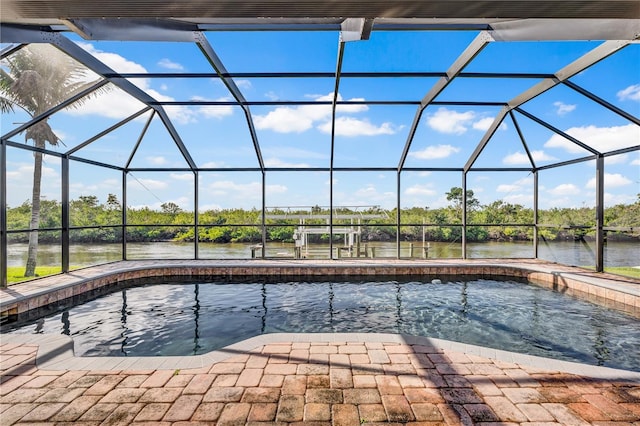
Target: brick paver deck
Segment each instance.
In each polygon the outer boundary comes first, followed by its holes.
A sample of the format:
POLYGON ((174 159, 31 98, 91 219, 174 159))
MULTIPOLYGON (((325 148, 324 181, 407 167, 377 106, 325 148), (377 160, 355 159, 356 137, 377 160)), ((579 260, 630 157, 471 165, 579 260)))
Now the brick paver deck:
POLYGON ((362 425, 390 424, 397 425, 567 425, 640 426, 640 381, 594 378, 492 359, 422 344, 366 341, 354 342, 288 341, 269 343, 244 351, 238 351, 225 359, 197 369, 76 370, 71 367, 58 370, 40 368, 36 363, 36 344, 10 343, 5 340, 0 346, 2 376, 0 390, 0 424, 115 425, 127 424, 170 425, 362 425))

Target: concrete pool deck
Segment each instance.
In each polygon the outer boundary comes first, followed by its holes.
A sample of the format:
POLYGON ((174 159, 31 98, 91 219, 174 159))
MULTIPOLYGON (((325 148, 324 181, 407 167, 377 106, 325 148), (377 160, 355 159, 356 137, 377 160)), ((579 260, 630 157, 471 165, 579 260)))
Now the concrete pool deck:
MULTIPOLYGON (((258 336, 205 355, 186 357, 74 357, 72 339, 59 335, 1 335, 0 347, 0 425, 22 424, 99 425, 131 424, 176 425, 331 425, 342 426, 366 424, 425 425, 561 425, 640 426, 640 373, 548 359, 424 337, 384 334, 351 333, 347 334, 271 334, 258 336)), ((352 275, 441 275, 512 276, 636 314, 640 311, 640 282, 546 262, 524 260, 430 261, 352 261, 343 259, 338 261, 253 260, 249 261, 130 261, 98 266, 16 285, 1 291, 2 312, 44 306, 127 279, 163 276, 239 276, 256 275, 310 277, 352 275)))

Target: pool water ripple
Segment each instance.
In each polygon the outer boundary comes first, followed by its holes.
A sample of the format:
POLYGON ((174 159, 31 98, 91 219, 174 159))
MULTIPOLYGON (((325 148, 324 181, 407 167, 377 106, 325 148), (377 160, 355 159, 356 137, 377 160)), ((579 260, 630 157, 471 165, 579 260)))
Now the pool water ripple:
POLYGON ((63 333, 73 337, 77 355, 100 356, 188 355, 205 353, 260 334, 275 332, 388 332, 432 337, 523 353, 591 364, 640 371, 640 321, 628 315, 522 282, 478 279, 466 281, 445 281, 439 284, 416 281, 387 281, 251 283, 187 283, 157 284, 127 288, 51 315, 17 329, 3 328, 4 333, 63 333))

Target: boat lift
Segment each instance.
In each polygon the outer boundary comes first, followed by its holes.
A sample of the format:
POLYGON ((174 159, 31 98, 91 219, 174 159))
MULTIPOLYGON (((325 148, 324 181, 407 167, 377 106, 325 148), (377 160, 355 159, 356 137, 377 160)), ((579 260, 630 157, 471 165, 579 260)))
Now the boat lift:
POLYGON ((295 243, 294 256, 297 259, 309 257, 313 251, 309 245, 309 236, 325 234, 344 235, 344 245, 336 247, 338 259, 346 253, 346 257, 375 257, 375 252, 373 248, 369 251, 366 244, 361 245, 361 227, 364 221, 374 219, 388 218, 387 213, 378 206, 369 206, 334 206, 333 215, 329 215, 329 207, 317 206, 302 206, 268 207, 267 211, 279 211, 275 213, 265 213, 265 219, 288 220, 294 219, 298 221, 297 227, 293 234, 293 238, 295 243), (330 226, 331 217, 335 226, 330 226), (346 222, 335 225, 335 221, 346 222), (324 222, 324 225, 319 225, 318 222, 324 222))

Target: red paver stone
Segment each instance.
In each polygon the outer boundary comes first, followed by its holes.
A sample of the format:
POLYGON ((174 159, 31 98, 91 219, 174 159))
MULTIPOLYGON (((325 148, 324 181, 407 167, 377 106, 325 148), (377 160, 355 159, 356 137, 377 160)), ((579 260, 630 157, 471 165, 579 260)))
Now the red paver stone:
POLYGON ((142 409, 137 415, 134 420, 136 422, 140 422, 144 421, 149 422, 153 422, 161 420, 172 404, 168 403, 151 403, 145 405, 142 409))
POLYGON ((0 396, 4 396, 23 385, 34 377, 26 375, 24 376, 4 376, 1 382, 0 391, 0 396), (6 377, 10 377, 7 380, 6 377))
POLYGON ((291 350, 292 349, 291 344, 270 344, 272 345, 267 345, 263 347, 262 353, 267 354, 289 354, 291 350))
POLYGON ((196 374, 184 388, 182 393, 186 395, 193 394, 202 394, 206 393, 211 386, 216 376, 212 374, 196 374))
POLYGON ((382 404, 359 404, 358 407, 359 415, 362 422, 366 425, 370 424, 372 422, 385 422, 388 420, 386 412, 382 404))
POLYGON ((333 424, 343 426, 360 426, 360 419, 357 407, 355 405, 347 404, 337 404, 332 406, 332 410, 333 424))
POLYGON ((283 395, 280 399, 277 411, 276 421, 287 422, 300 421, 303 419, 305 399, 302 395, 283 395))
POLYGON ((57 388, 66 388, 86 374, 86 371, 67 371, 62 375, 58 377, 58 378, 48 385, 48 387, 57 388))
POLYGON ((583 396, 588 402, 596 407, 613 420, 620 421, 634 421, 639 420, 636 415, 624 409, 621 405, 614 402, 602 395, 596 394, 590 394, 583 396))
POLYGON ((240 426, 244 425, 250 412, 251 404, 243 403, 228 403, 224 408, 216 424, 218 426, 240 426))
POLYGON ((325 365, 315 364, 299 364, 297 368, 296 374, 301 375, 329 375, 329 366, 325 365))
POLYGON ((344 389, 343 394, 345 404, 377 404, 381 403, 380 395, 377 389, 344 389))
POLYGON ((369 358, 371 363, 382 364, 386 364, 390 363, 390 359, 389 356, 385 350, 381 350, 376 349, 372 350, 369 350, 368 353, 369 358))
POLYGON ((483 402, 481 398, 471 389, 461 388, 446 388, 440 390, 441 393, 445 401, 455 404, 474 404, 483 402))
POLYGON ((578 426, 588 426, 589 423, 577 416, 570 408, 563 404, 559 403, 542 403, 541 405, 555 417, 555 419, 565 425, 578 426))
POLYGON ((339 353, 344 354, 366 354, 367 352, 367 348, 363 345, 365 344, 353 344, 355 345, 351 345, 339 346, 338 351, 339 353))
POLYGON ((202 402, 198 407, 192 416, 192 420, 196 421, 200 421, 213 422, 217 420, 222 412, 226 404, 220 402, 210 403, 206 403, 202 402))
POLYGON ((242 397, 241 402, 256 403, 277 402, 280 397, 280 389, 276 388, 247 388, 242 397))
POLYGON ((63 408, 50 419, 51 421, 60 422, 71 422, 75 421, 100 400, 102 396, 79 396, 63 408))
POLYGON ((216 387, 211 389, 204 395, 203 401, 208 402, 239 402, 241 398, 245 388, 223 387, 216 387))
POLYGON ((589 422, 598 421, 607 421, 612 419, 595 406, 589 403, 570 403, 566 405, 573 411, 581 418, 589 422))
POLYGON ((46 386, 57 379, 59 377, 55 376, 37 376, 23 385, 22 387, 25 388, 41 388, 46 386))
POLYGON ((115 387, 120 388, 137 388, 148 379, 149 375, 128 375, 115 387))
POLYGON ((278 387, 278 388, 282 387, 284 380, 285 375, 273 375, 275 374, 267 375, 266 374, 262 376, 262 377, 259 384, 260 387, 278 387))
POLYGON ((374 375, 354 375, 353 380, 354 388, 376 388, 377 384, 374 375))
POLYGON ((475 391, 481 396, 501 396, 504 394, 502 392, 491 380, 484 376, 479 376, 474 375, 470 376, 466 376, 466 378, 469 382, 475 391))
MULTIPOLYGON (((132 403, 138 401, 141 397, 141 396, 147 392, 147 389, 143 388, 116 388, 105 395, 100 401, 104 403, 132 403)), ((72 389, 78 391, 82 391, 82 389, 72 389)))
POLYGON ((140 397, 139 402, 146 403, 165 402, 172 403, 178 398, 181 393, 182 389, 176 388, 151 388, 146 390, 146 392, 140 397))
POLYGON ((4 404, 21 403, 28 403, 33 402, 40 397, 46 393, 47 393, 47 389, 39 388, 20 388, 0 398, 0 403, 4 404))
POLYGON ((417 421, 424 421, 435 422, 444 420, 442 415, 436 404, 430 403, 413 403, 411 407, 417 421))
POLYGON ((229 387, 234 386, 239 378, 239 374, 223 374, 216 376, 212 385, 212 386, 229 387))
POLYGON ((147 380, 140 385, 140 387, 145 387, 149 388, 160 387, 164 386, 170 379, 174 375, 175 371, 169 370, 159 370, 151 374, 147 380))
POLYGON ((1 418, 3 424, 11 425, 19 420, 28 413, 34 409, 38 405, 27 403, 23 403, 19 404, 12 404, 8 409, 3 411, 1 418))
POLYGON ((545 398, 539 393, 537 389, 529 388, 502 388, 501 390, 507 398, 515 404, 533 403, 546 402, 545 398))
POLYGON ((407 354, 412 353, 414 352, 412 347, 408 345, 396 344, 385 344, 384 347, 387 353, 390 354, 407 354))
POLYGON ((429 388, 408 388, 404 390, 405 396, 410 403, 420 403, 424 402, 435 403, 433 404, 444 402, 444 399, 440 393, 437 389, 429 388))
POLYGON ((316 421, 331 421, 331 405, 322 403, 307 403, 304 407, 304 411, 303 418, 305 422, 316 421))
POLYGON ((555 417, 545 409, 542 405, 538 404, 518 404, 517 408, 524 413, 527 418, 531 421, 540 422, 555 421, 555 417))
POLYGON ((192 380, 193 376, 191 375, 174 375, 167 383, 164 387, 181 387, 183 388, 192 380))
POLYGON ((514 380, 519 386, 524 387, 540 387, 540 383, 528 373, 522 369, 518 368, 519 369, 504 369, 503 372, 508 376, 514 380))
POLYGON ((496 422, 500 420, 489 406, 485 404, 465 404, 464 408, 467 412, 474 423, 489 422, 496 422))
POLYGON ((145 404, 129 403, 119 405, 114 411, 112 411, 109 415, 104 421, 103 424, 108 425, 127 425, 131 424, 136 415, 141 411, 145 404))
POLYGON ((88 388, 99 382, 102 378, 102 376, 88 374, 79 378, 79 379, 73 382, 69 387, 73 387, 88 388))
POLYGON ((268 364, 264 370, 264 375, 291 375, 296 374, 297 368, 297 364, 268 364))
POLYGON ((376 375, 375 379, 378 386, 378 389, 381 395, 403 395, 403 389, 400 384, 398 378, 394 376, 388 376, 376 375))
POLYGON ((327 375, 310 375, 308 376, 307 377, 307 388, 328 388, 330 383, 329 376, 327 375))
POLYGON ((270 422, 275 420, 278 403, 253 403, 251 407, 247 420, 249 422, 270 422))
POLYGON ((189 420, 196 410, 202 399, 202 395, 182 395, 175 401, 165 415, 163 420, 173 422, 178 421, 189 420))
POLYGON ((297 364, 304 363, 308 363, 309 357, 309 350, 307 349, 292 349, 292 350, 289 355, 289 363, 297 364))
POLYGON ((413 421, 415 418, 407 399, 401 395, 382 395, 382 402, 390 422, 402 422, 413 421))
POLYGON ((283 395, 304 395, 306 391, 307 383, 307 376, 290 375, 285 377, 281 391, 283 395))
POLYGON ((108 415, 118 407, 118 404, 110 403, 97 403, 88 409, 79 419, 81 421, 102 421, 107 418, 108 415))
POLYGON ((23 417, 22 416, 21 422, 32 422, 43 421, 47 420, 61 410, 65 405, 64 403, 41 403, 36 406, 23 417))
POLYGON ((113 389, 124 379, 124 376, 110 375, 102 378, 95 384, 85 391, 84 395, 105 395, 113 389))
POLYGON ((329 354, 329 363, 331 367, 340 368, 349 368, 351 364, 349 355, 342 353, 338 353, 340 354, 329 354))
POLYGON ((422 380, 419 376, 413 375, 399 375, 398 378, 400 384, 402 388, 425 388, 424 384, 422 380))
POLYGON ((528 419, 508 398, 499 396, 493 396, 489 397, 485 397, 484 402, 489 405, 499 418, 503 421, 526 422, 528 419))
POLYGON ((353 388, 353 381, 350 369, 340 368, 330 368, 330 388, 353 388))
POLYGON ((247 368, 241 372, 236 382, 236 386, 248 387, 253 386, 259 386, 261 378, 264 371, 260 368, 247 368))
POLYGON ((256 354, 252 354, 248 359, 245 365, 245 368, 254 368, 263 369, 267 364, 269 357, 266 355, 256 354))
POLYGON ((320 403, 335 404, 339 404, 343 403, 343 394, 342 390, 338 389, 332 389, 321 388, 317 389, 307 389, 305 396, 306 403, 320 403))

